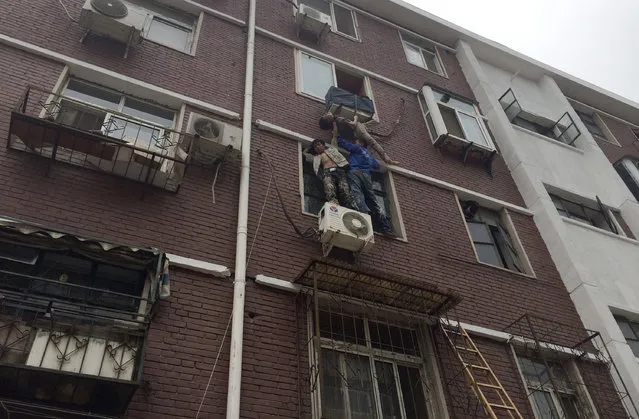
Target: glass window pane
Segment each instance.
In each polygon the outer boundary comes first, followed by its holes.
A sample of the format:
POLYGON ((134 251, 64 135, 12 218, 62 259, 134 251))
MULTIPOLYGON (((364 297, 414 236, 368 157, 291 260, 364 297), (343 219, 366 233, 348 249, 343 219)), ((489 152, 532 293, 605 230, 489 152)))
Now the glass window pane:
POLYGON ((171 110, 156 106, 140 100, 129 98, 127 97, 124 104, 123 111, 121 111, 127 115, 132 116, 168 128, 172 127, 175 113, 171 110))
POLYGON ((377 322, 369 321, 369 327, 371 343, 372 347, 385 350, 392 350, 391 336, 389 326, 385 324, 377 322))
POLYGON ((335 340, 358 344, 362 345, 366 345, 366 343, 363 320, 353 316, 336 314, 325 311, 320 311, 320 336, 335 340))
POLYGON ((422 50, 423 57, 426 64, 426 67, 430 70, 437 73, 441 73, 442 72, 440 64, 437 56, 436 53, 430 51, 424 50, 422 50))
POLYGON ((577 401, 575 396, 570 394, 560 394, 564 415, 563 417, 566 419, 581 419, 577 407, 577 401))
POLYGON ((394 372, 393 364, 385 362, 377 361, 375 363, 376 380, 379 392, 382 412, 380 417, 391 419, 398 419, 402 417, 397 391, 397 387, 394 372))
POLYGON ((629 321, 624 318, 622 318, 616 317, 616 319, 617 323, 621 330, 625 339, 636 339, 637 337, 629 322, 629 321))
POLYGON ((466 139, 476 144, 488 146, 488 142, 477 118, 467 115, 459 111, 459 119, 463 127, 466 134, 466 139))
POLYGON ((328 1, 324 0, 301 0, 299 4, 304 4, 309 6, 321 12, 330 16, 331 15, 330 8, 328 1))
POLYGON ((421 53, 420 49, 410 44, 404 43, 404 48, 408 62, 415 65, 422 67, 427 67, 423 60, 423 57, 421 53))
POLYGON ((627 340, 627 342, 633 352, 635 356, 635 357, 639 357, 639 341, 635 340, 627 340))
POLYGON ((154 17, 146 34, 146 38, 153 41, 172 48, 182 51, 188 51, 189 47, 192 30, 171 23, 157 17, 154 17))
POLYGON ((138 148, 149 150, 152 148, 164 148, 166 145, 159 129, 142 125, 132 121, 116 117, 112 117, 106 129, 107 135, 112 138, 120 139, 138 148))
POLYGON ((436 100, 449 106, 460 110, 469 114, 476 114, 476 110, 472 103, 467 102, 457 98, 445 92, 432 88, 433 94, 436 100))
POLYGON ((485 244, 475 243, 475 248, 478 255, 478 259, 482 262, 497 266, 503 267, 503 263, 495 246, 491 244, 485 244))
POLYGON ((474 242, 488 243, 492 243, 493 241, 487 226, 484 222, 467 222, 471 235, 474 242))
POLYGON ((34 265, 37 259, 39 254, 39 250, 24 246, 16 244, 10 243, 0 242, 0 259, 3 259, 23 263, 23 264, 34 265))
POLYGON ((369 419, 375 416, 376 411, 371 372, 371 366, 368 357, 354 354, 343 353, 344 363, 344 375, 347 381, 348 399, 348 404, 352 419, 369 419))
POLYGON ((421 376, 418 369, 398 365, 398 371, 404 407, 406 412, 406 419, 425 419, 429 418, 426 401, 422 384, 421 376))
POLYGON ((300 73, 301 88, 302 92, 312 95, 319 98, 324 99, 326 93, 330 87, 334 85, 333 72, 331 63, 326 62, 303 53, 300 54, 301 66, 301 75, 300 73))
POLYGON ((83 131, 92 132, 101 132, 106 116, 106 112, 93 108, 87 107, 71 101, 62 100, 61 102, 59 111, 56 116, 56 122, 76 128, 83 131))
POLYGON ((455 136, 459 138, 465 139, 465 135, 457 118, 457 114, 455 110, 450 108, 446 106, 439 105, 440 112, 445 124, 448 133, 455 136))
POLYGON ((122 96, 119 93, 95 86, 75 79, 71 79, 63 93, 63 96, 74 99, 107 109, 113 110, 117 110, 122 96))
POLYGON ((337 31, 355 38, 357 37, 356 29, 354 21, 354 17, 352 11, 336 4, 333 4, 335 22, 337 31))
POLYGON ((345 401, 346 382, 344 380, 340 360, 341 357, 339 352, 326 349, 322 349, 321 354, 322 358, 321 381, 322 409, 323 416, 329 418, 338 418, 347 417, 345 401))
POLYGON ((518 361, 523 375, 526 380, 527 384, 536 386, 543 385, 547 384, 550 380, 550 376, 545 365, 541 362, 528 358, 518 357, 518 361))
POLYGON ((542 391, 533 391, 533 399, 536 405, 539 415, 540 419, 560 419, 550 393, 542 391))

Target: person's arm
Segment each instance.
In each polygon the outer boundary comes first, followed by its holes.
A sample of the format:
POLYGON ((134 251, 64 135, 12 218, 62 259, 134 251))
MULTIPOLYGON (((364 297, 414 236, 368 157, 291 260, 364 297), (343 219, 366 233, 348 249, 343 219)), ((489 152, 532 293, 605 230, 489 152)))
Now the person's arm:
POLYGON ((380 169, 380 164, 378 160, 371 156, 371 165, 374 170, 376 170, 380 169))
POLYGON ((315 155, 311 154, 309 148, 305 148, 307 149, 303 149, 303 155, 306 161, 310 163, 312 163, 314 159, 315 155))
POLYGON ((333 122, 332 137, 331 141, 331 145, 335 147, 339 146, 338 145, 338 141, 339 133, 337 126, 337 124, 334 120, 333 122))
POLYGON ((337 139, 338 145, 349 152, 350 153, 359 153, 360 149, 358 145, 353 144, 348 141, 344 140, 341 136, 338 136, 337 139))

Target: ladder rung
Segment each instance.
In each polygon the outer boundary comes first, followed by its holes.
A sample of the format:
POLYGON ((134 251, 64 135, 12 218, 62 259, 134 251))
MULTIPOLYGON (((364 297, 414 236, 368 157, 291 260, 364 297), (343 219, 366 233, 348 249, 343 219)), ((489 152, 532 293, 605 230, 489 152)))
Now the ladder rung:
POLYGON ((493 388, 503 390, 502 386, 498 385, 483 383, 475 383, 479 386, 493 388))
POLYGON ((474 349, 460 346, 456 346, 457 349, 463 350, 465 351, 478 353, 478 351, 474 349))
POLYGON ((514 406, 500 405, 501 404, 488 403, 489 406, 496 408, 498 408, 510 410, 516 410, 518 409, 514 406))
POLYGON ((476 365, 465 363, 465 366, 468 366, 472 368, 480 369, 490 371, 490 369, 491 368, 487 367, 476 365))

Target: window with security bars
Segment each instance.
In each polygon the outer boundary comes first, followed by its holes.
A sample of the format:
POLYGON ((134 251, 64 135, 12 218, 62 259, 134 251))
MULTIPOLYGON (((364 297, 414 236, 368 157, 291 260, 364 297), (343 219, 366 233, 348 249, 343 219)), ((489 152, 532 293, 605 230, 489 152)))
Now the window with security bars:
POLYGON ((581 222, 616 234, 620 234, 619 230, 611 216, 610 212, 601 202, 597 197, 597 205, 587 205, 569 200, 558 196, 554 194, 549 194, 559 214, 565 217, 576 220, 581 222))
POLYGON ((580 404, 580 397, 571 380, 568 372, 560 362, 547 362, 537 359, 519 356, 517 360, 524 380, 529 393, 529 398, 534 410, 537 419, 578 419, 587 417, 586 412, 582 415, 580 404))
POLYGON ((383 321, 348 314, 319 311, 321 372, 320 377, 321 418, 369 419, 374 418, 425 419, 431 417, 427 400, 425 368, 417 330, 383 321))
POLYGON ((615 315, 614 317, 618 325, 621 330, 626 341, 634 353, 635 357, 639 358, 639 322, 632 321, 622 316, 615 315))
POLYGON ((474 201, 465 201, 461 203, 467 226, 475 248, 479 261, 518 272, 525 272, 516 244, 511 234, 502 221, 502 213, 478 206, 474 201))

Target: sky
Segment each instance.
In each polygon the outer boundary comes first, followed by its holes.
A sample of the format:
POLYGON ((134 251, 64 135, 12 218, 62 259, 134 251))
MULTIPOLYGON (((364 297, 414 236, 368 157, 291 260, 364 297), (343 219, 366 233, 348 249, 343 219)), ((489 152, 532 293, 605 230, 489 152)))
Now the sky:
POLYGON ((568 73, 639 103, 639 0, 531 0, 527 2, 502 0, 404 0, 448 21, 568 73))

